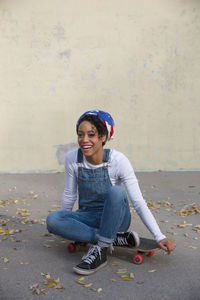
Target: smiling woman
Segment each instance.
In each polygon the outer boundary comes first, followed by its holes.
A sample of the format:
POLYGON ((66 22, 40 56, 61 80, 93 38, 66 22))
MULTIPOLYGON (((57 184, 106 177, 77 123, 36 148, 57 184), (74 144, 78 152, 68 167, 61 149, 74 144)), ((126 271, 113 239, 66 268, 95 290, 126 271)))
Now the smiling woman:
POLYGON ((101 163, 102 163, 103 159, 104 152, 103 147, 102 147, 106 140, 107 135, 106 134, 102 135, 97 129, 90 121, 85 120, 83 120, 87 118, 83 118, 78 127, 78 143, 80 147, 80 148, 87 159, 91 164, 97 165, 101 163))
POLYGON ((51 212, 47 218, 47 227, 49 232, 60 235, 67 239, 82 242, 88 242, 93 244, 86 255, 82 259, 81 263, 72 269, 79 274, 88 275, 93 273, 107 264, 107 248, 113 245, 117 246, 138 247, 140 242, 138 234, 134 231, 127 231, 131 222, 131 217, 127 193, 133 205, 143 222, 154 236, 160 247, 169 252, 175 249, 175 242, 167 238, 162 234, 156 221, 143 198, 133 169, 128 159, 121 153, 113 149, 103 149, 104 144, 110 140, 114 132, 114 121, 109 113, 97 110, 93 110, 85 113, 80 117, 76 125, 76 129, 78 137, 79 149, 74 150, 67 153, 65 163, 65 171, 66 179, 65 188, 62 201, 62 210, 51 212), (71 211, 77 198, 79 199, 79 209, 76 211, 71 211), (120 186, 124 185, 127 192, 120 186))

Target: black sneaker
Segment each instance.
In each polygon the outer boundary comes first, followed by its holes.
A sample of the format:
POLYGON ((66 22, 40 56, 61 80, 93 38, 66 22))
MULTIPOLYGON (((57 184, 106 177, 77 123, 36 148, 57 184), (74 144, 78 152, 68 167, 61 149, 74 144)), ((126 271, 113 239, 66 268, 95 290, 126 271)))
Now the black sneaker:
POLYGON ((138 247, 140 243, 140 239, 137 233, 133 231, 129 231, 131 232, 118 232, 115 239, 113 243, 113 246, 119 246, 136 247, 136 248, 138 247))
POLYGON ((89 275, 95 272, 106 265, 107 263, 107 248, 102 248, 97 245, 93 245, 89 250, 87 254, 82 258, 82 262, 72 269, 77 273, 83 275, 89 275))

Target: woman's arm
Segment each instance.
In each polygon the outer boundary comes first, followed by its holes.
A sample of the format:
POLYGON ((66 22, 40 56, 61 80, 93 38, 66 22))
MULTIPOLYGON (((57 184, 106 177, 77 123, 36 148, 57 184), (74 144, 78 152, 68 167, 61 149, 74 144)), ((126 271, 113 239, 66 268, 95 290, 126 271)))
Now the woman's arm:
POLYGON ((162 233, 154 217, 148 207, 146 202, 143 197, 136 177, 133 169, 128 159, 123 155, 118 164, 118 173, 123 184, 124 184, 127 191, 130 199, 133 204, 133 206, 143 222, 154 237, 154 239, 158 242, 166 238, 162 233))
POLYGON ((62 198, 62 209, 67 210, 72 210, 72 209, 77 198, 77 179, 75 170, 75 166, 74 157, 76 160, 76 151, 75 153, 71 151, 67 153, 65 160, 65 186, 62 198))

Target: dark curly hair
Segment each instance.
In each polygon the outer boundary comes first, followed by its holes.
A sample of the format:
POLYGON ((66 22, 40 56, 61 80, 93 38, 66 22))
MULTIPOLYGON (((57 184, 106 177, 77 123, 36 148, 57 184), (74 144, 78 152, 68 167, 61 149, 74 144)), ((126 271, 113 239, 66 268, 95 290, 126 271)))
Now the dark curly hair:
MULTIPOLYGON (((93 115, 85 115, 84 117, 80 119, 77 125, 76 131, 78 134, 78 129, 80 124, 84 121, 88 121, 89 122, 95 126, 98 132, 99 137, 105 136, 106 134, 106 141, 108 136, 108 131, 106 127, 102 121, 97 117, 93 115)), ((103 142, 102 145, 103 147, 105 144, 105 142, 103 142)))

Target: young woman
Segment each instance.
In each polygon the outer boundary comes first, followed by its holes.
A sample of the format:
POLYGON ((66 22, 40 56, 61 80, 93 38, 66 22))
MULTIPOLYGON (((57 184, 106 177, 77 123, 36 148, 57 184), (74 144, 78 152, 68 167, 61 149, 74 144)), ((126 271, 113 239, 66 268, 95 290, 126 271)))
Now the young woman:
POLYGON ((66 182, 62 200, 62 210, 51 212, 47 218, 47 228, 50 233, 56 234, 73 241, 88 242, 92 244, 87 254, 83 257, 81 262, 73 268, 75 272, 79 274, 88 275, 93 273, 107 264, 107 248, 113 245, 133 247, 139 245, 140 241, 138 234, 133 231, 127 231, 131 222, 131 217, 127 195, 125 191, 121 186, 123 183, 136 211, 162 249, 170 253, 176 246, 174 241, 165 237, 161 232, 141 193, 137 180, 132 167, 128 159, 121 153, 117 151, 103 148, 106 142, 110 140, 114 132, 114 122, 110 114, 99 110, 86 111, 78 120, 76 127, 78 138, 79 149, 68 152, 66 156, 65 167, 66 182), (78 192, 79 209, 76 211, 71 211, 77 198, 77 188, 78 192))

